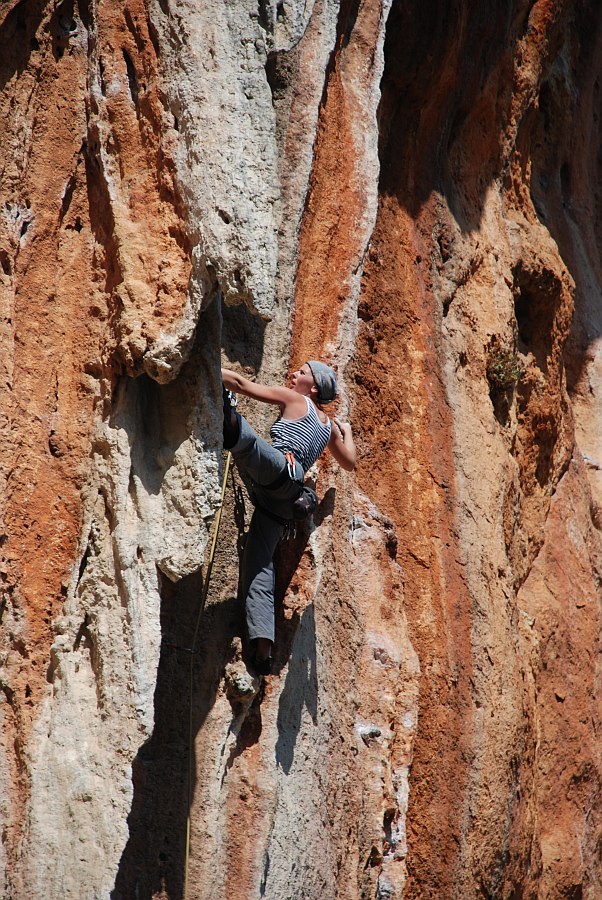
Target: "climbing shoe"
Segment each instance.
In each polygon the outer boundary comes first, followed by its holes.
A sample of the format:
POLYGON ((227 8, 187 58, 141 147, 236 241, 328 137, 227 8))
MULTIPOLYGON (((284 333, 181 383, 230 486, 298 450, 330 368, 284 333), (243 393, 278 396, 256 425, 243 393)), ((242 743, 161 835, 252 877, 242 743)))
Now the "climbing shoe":
POLYGON ((223 410, 224 414, 223 429, 223 444, 225 449, 230 449, 238 442, 240 431, 238 415, 235 411, 237 404, 237 397, 223 386, 223 410))
POLYGON ((235 409, 238 405, 238 399, 235 393, 223 387, 224 405, 227 403, 230 409, 235 409))
POLYGON ((257 674, 265 676, 272 674, 272 661, 273 663, 271 656, 266 658, 262 659, 255 658, 252 664, 257 674))

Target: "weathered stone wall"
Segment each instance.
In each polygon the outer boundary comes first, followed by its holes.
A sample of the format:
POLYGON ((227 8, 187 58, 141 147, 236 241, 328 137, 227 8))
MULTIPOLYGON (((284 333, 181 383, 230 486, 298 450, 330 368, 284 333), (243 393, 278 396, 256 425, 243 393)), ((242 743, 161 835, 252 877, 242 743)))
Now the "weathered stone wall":
MULTIPOLYGON (((601 823, 600 694, 602 431, 599 409, 602 264, 600 254, 602 15, 593 0, 393 0, 202 4, 179 0, 6 0, 0 6, 0 315, 2 540, 0 634, 0 862, 5 898, 182 898, 187 818, 190 813, 189 898, 334 898, 599 897, 601 823), (244 667, 236 570, 248 508, 238 478, 231 474, 208 600, 194 649, 208 537, 221 488, 219 356, 251 375, 278 380, 308 356, 333 360, 342 381, 337 413, 353 422, 360 464, 350 476, 325 458, 314 473, 322 501, 310 533, 302 533, 279 549, 276 673, 261 686, 244 667)), ((242 409, 265 428, 271 413, 248 402, 242 409)))

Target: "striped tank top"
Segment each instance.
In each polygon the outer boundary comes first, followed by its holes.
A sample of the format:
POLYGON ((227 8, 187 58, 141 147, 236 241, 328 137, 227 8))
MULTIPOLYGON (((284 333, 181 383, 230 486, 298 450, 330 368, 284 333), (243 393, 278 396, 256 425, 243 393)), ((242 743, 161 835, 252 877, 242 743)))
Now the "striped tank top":
POLYGON ((331 433, 331 423, 329 419, 326 425, 320 421, 313 403, 310 399, 306 397, 308 409, 306 414, 298 420, 287 420, 280 417, 273 423, 270 433, 272 446, 284 453, 290 450, 306 472, 320 456, 328 443, 331 433))

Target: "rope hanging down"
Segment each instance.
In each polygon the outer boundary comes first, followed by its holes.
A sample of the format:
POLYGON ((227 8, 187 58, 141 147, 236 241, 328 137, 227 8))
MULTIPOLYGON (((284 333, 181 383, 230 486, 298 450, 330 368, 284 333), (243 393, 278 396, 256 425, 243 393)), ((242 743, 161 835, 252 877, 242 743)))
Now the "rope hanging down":
POLYGON ((193 756, 192 752, 194 736, 193 731, 193 688, 194 660, 197 639, 208 593, 215 551, 220 524, 228 475, 232 457, 229 450, 226 459, 221 491, 220 505, 217 510, 205 577, 201 594, 201 600, 191 647, 189 677, 189 725, 188 748, 188 788, 188 808, 186 830, 185 865, 183 900, 188 900, 188 883, 190 848, 191 811, 192 803, 192 782, 193 778, 192 763, 193 756))

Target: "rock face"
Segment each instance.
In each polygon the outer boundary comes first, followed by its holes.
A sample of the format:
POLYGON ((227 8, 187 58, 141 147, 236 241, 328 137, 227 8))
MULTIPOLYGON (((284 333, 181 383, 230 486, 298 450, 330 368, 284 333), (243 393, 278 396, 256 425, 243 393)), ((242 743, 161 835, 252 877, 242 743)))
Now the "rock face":
MULTIPOLYGON (((2 487, 0 693, 0 860, 5 898, 255 898, 587 898, 602 897, 601 666, 602 494, 600 235, 602 15, 588 0, 435 0, 425 3, 378 0, 206 4, 177 0, 5 0, 0 6, 0 274, 2 487), (342 385, 336 412, 354 423, 360 465, 350 476, 325 457, 314 472, 322 502, 312 525, 278 550, 276 672, 262 684, 244 667, 242 603, 236 599, 238 558, 249 505, 236 475, 230 475, 210 584, 205 577, 211 524, 221 500, 220 358, 263 380, 283 380, 288 367, 318 356, 334 362, 342 385)), ((254 424, 267 427, 270 410, 242 404, 254 424)))

